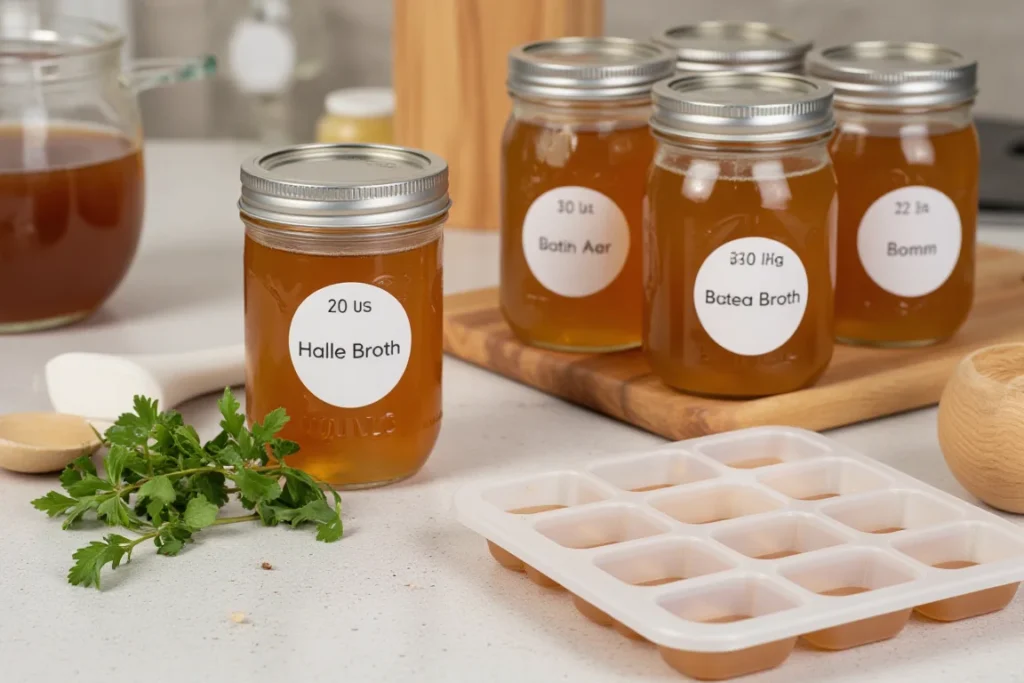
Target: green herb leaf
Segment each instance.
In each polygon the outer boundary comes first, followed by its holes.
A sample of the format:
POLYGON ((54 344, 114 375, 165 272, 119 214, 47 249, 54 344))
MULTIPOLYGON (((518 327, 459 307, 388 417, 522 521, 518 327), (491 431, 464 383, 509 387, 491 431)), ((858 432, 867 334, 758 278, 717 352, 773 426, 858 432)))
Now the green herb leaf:
POLYGON ((209 502, 202 494, 189 501, 185 510, 183 519, 185 524, 192 530, 200 530, 213 524, 216 520, 219 508, 215 505, 209 502))
POLYGON ((234 397, 229 388, 226 388, 222 398, 217 402, 223 419, 220 424, 223 430, 232 436, 237 438, 244 428, 245 420, 244 416, 239 413, 240 405, 234 397))
POLYGON ((64 514, 76 505, 76 499, 65 496, 55 491, 50 491, 44 496, 30 502, 37 509, 44 512, 50 517, 56 517, 64 514))
POLYGON ((87 496, 78 499, 78 502, 67 512, 67 516, 62 525, 62 529, 67 530, 73 527, 83 517, 85 513, 98 507, 101 501, 97 496, 87 496))
POLYGON ((96 509, 97 518, 110 526, 119 526, 133 530, 139 528, 143 523, 128 506, 123 499, 115 494, 107 497, 99 503, 96 509))
POLYGON ((316 537, 320 541, 328 543, 340 540, 343 535, 343 523, 341 517, 342 505, 340 496, 332 488, 332 493, 334 501, 333 516, 325 522, 319 524, 316 537))
POLYGON ((268 413, 262 423, 258 422, 253 425, 252 429, 252 433, 256 441, 262 443, 268 443, 287 423, 290 419, 283 408, 278 408, 268 413))
POLYGON ((249 469, 243 469, 228 475, 238 488, 243 502, 247 501, 253 504, 273 501, 281 495, 281 487, 275 479, 249 469))
POLYGON ((110 563, 114 570, 119 566, 122 559, 130 552, 131 541, 121 535, 111 534, 103 538, 103 542, 94 541, 76 551, 73 555, 75 562, 68 574, 68 582, 74 585, 93 586, 100 589, 101 571, 103 566, 110 563))
POLYGON ((112 488, 119 486, 125 470, 125 465, 132 456, 132 453, 126 447, 119 445, 112 445, 103 460, 106 477, 112 488))
POLYGON ((91 496, 100 492, 111 491, 113 487, 109 482, 92 474, 86 474, 81 479, 66 486, 65 489, 72 497, 79 498, 86 496, 91 496))
POLYGON ((138 494, 140 498, 158 501, 166 505, 172 504, 176 498, 176 493, 169 477, 165 475, 162 475, 151 478, 139 487, 138 494))
POLYGON ((271 448, 272 454, 277 461, 283 463, 287 457, 299 451, 299 446, 296 442, 284 439, 276 438, 271 441, 271 448))
POLYGON ((181 523, 169 523, 161 527, 154 541, 158 549, 158 554, 169 556, 177 555, 183 548, 185 544, 191 540, 193 532, 181 523))

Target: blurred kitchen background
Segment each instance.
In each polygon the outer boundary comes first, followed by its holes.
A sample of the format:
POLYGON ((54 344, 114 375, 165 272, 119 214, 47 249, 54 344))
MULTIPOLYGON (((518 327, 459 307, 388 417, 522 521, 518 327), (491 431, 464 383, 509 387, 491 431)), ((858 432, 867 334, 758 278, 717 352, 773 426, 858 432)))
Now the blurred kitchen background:
MULTIPOLYGON (((341 87, 390 84, 392 57, 390 42, 393 6, 391 0, 65 0, 65 4, 108 20, 118 16, 130 30, 136 56, 169 56, 214 52, 222 61, 217 80, 149 92, 142 97, 147 137, 255 137, 262 127, 284 126, 284 135, 294 140, 311 140, 328 91, 341 87), (280 33, 291 33, 296 50, 286 98, 278 98, 258 91, 275 89, 280 83, 266 73, 285 68, 290 59, 280 33)), ((605 0, 605 34, 644 37, 663 26, 706 19, 752 19, 773 22, 801 35, 812 36, 818 45, 868 38, 929 40, 953 46, 977 58, 982 66, 977 114, 1004 117, 1024 116, 1024 0, 605 0)))

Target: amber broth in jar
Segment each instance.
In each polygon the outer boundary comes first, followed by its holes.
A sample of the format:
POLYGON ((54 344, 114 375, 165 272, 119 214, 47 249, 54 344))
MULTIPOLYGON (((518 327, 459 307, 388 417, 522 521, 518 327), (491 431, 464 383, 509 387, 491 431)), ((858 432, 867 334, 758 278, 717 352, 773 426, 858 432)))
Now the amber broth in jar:
MULTIPOLYGON (((659 154, 650 176, 650 232, 645 350, 653 369, 667 384, 708 395, 755 396, 793 390, 812 382, 823 372, 831 353, 832 313, 823 301, 831 296, 829 213, 837 185, 831 167, 802 158, 783 158, 762 171, 754 170, 749 162, 720 161, 716 168, 703 160, 665 153, 659 154), (749 356, 732 353, 715 342, 701 324, 693 305, 695 276, 709 255, 724 244, 746 237, 765 237, 788 247, 801 258, 808 278, 806 310, 826 312, 821 315, 806 315, 784 346, 767 354, 749 356)), ((791 292, 781 290, 768 295, 791 297, 791 292)), ((737 259, 746 258, 746 252, 737 252, 737 259)), ((745 334, 757 335, 759 330, 749 329, 745 334)))
POLYGON ((830 146, 839 184, 838 261, 836 289, 836 336, 841 342, 889 347, 921 346, 948 339, 964 324, 973 303, 979 167, 979 148, 970 110, 977 92, 977 62, 940 45, 914 42, 865 41, 818 50, 808 56, 808 72, 834 85, 837 129, 830 146))
POLYGON ((565 351, 606 352, 636 347, 641 343, 642 297, 642 216, 646 175, 655 149, 648 127, 651 85, 672 72, 672 54, 659 46, 623 38, 566 38, 525 44, 510 52, 508 86, 514 104, 503 138, 500 303, 505 320, 519 339, 530 345, 565 351))
POLYGON ((814 382, 826 369, 833 351, 833 276, 836 181, 826 145, 834 126, 831 111, 832 90, 827 85, 797 75, 720 72, 678 77, 655 85, 651 125, 659 143, 648 182, 644 275, 645 281, 644 351, 654 373, 668 385, 692 394, 728 397, 754 397, 793 391, 814 382))
MULTIPOLYGON (((510 121, 503 142, 505 164, 503 176, 503 222, 501 258, 501 307, 513 331, 539 345, 561 348, 616 349, 639 344, 643 296, 641 282, 641 238, 644 179, 653 156, 654 142, 644 121, 632 126, 601 131, 522 121, 510 121), (625 240, 590 239, 585 233, 572 240, 545 240, 544 249, 591 262, 596 270, 606 267, 602 263, 618 256, 611 250, 626 250, 623 265, 611 282, 597 292, 583 297, 566 297, 548 290, 533 274, 524 255, 522 227, 534 200, 553 189, 581 186, 608 198, 623 213, 628 230, 625 240)), ((588 192, 572 197, 570 191, 555 209, 583 214, 597 210, 588 192)))
POLYGON ((247 236, 245 243, 245 322, 248 376, 246 408, 249 421, 258 420, 274 408, 285 406, 292 417, 281 436, 301 443, 301 451, 290 458, 288 462, 322 479, 341 486, 399 479, 421 468, 437 439, 441 422, 441 351, 442 271, 440 239, 412 250, 369 256, 337 256, 302 254, 269 248, 247 236), (295 373, 288 352, 290 323, 295 310, 311 293, 340 281, 366 283, 385 290, 400 301, 408 314, 413 348, 403 377, 385 398, 362 408, 342 409, 325 403, 310 392, 295 373))
MULTIPOLYGON (((976 180, 979 161, 978 139, 973 126, 951 130, 920 125, 890 126, 888 130, 867 132, 861 125, 840 123, 829 148, 838 177, 856 179, 840 186, 836 306, 836 336, 843 340, 873 340, 877 343, 926 342, 948 338, 962 325, 972 305, 974 289, 974 260, 978 197, 976 180), (866 271, 858 252, 858 228, 863 217, 878 199, 895 190, 912 186, 933 188, 950 199, 960 217, 961 233, 960 255, 945 282, 927 296, 910 297, 897 295, 878 286, 866 271)), ((891 243, 895 259, 929 259, 933 246, 928 242, 908 242, 893 233, 891 243)), ((915 201, 891 204, 893 219, 923 211, 937 211, 937 207, 915 201)))
POLYGON ((242 165, 242 194, 239 205, 246 232, 244 260, 247 416, 251 424, 279 406, 291 416, 282 433, 301 447, 288 461, 339 488, 363 488, 388 484, 416 474, 430 455, 441 425, 443 280, 442 231, 449 207, 447 164, 438 156, 409 148, 372 144, 317 144, 288 147, 256 157, 242 165))
POLYGON ((143 159, 137 143, 110 130, 68 126, 36 127, 0 126, 0 331, 31 330, 62 324, 89 315, 112 293, 126 273, 134 255, 141 230, 144 201, 143 159))

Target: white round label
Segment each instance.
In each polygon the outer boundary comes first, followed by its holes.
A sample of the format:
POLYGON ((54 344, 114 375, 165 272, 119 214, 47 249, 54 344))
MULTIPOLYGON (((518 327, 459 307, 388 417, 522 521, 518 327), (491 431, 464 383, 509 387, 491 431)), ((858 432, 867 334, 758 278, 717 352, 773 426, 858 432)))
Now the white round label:
POLYGON ((575 298, 589 296, 603 290, 618 277, 626 261, 630 248, 629 226, 624 214, 615 202, 601 193, 585 187, 567 186, 548 190, 534 201, 525 215, 522 236, 525 258, 534 277, 547 289, 561 296, 575 298))
POLYGON ((803 319, 808 299, 808 278, 802 261, 792 249, 777 241, 761 237, 746 237, 731 241, 715 249, 705 260, 698 271, 694 285, 694 304, 700 323, 715 342, 730 352, 745 356, 761 355, 776 350, 791 338, 803 319))
POLYGON ((347 282, 326 286, 309 295, 297 308, 292 318, 289 333, 289 348, 292 364, 299 378, 310 392, 325 403, 342 408, 356 408, 373 404, 389 394, 402 378, 410 358, 411 344, 411 326, 403 305, 389 292, 365 283, 347 282))
POLYGON ((889 192, 874 202, 862 217, 857 236, 858 253, 865 271, 878 286, 892 294, 904 297, 919 297, 937 290, 951 275, 959 259, 962 240, 962 228, 959 213, 953 201, 940 191, 924 186, 909 186, 889 192))

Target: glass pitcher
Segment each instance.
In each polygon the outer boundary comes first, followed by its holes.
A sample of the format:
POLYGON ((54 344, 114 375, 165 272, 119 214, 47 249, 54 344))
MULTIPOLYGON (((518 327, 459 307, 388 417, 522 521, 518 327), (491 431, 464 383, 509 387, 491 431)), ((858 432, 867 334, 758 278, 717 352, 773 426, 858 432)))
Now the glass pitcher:
POLYGON ((0 13, 0 333, 23 332, 59 326, 83 319, 99 308, 118 286, 133 260, 142 227, 144 200, 142 133, 137 93, 147 88, 205 77, 216 68, 213 57, 135 61, 127 70, 122 68, 121 47, 125 37, 116 29, 101 23, 49 13, 30 15, 0 13))

